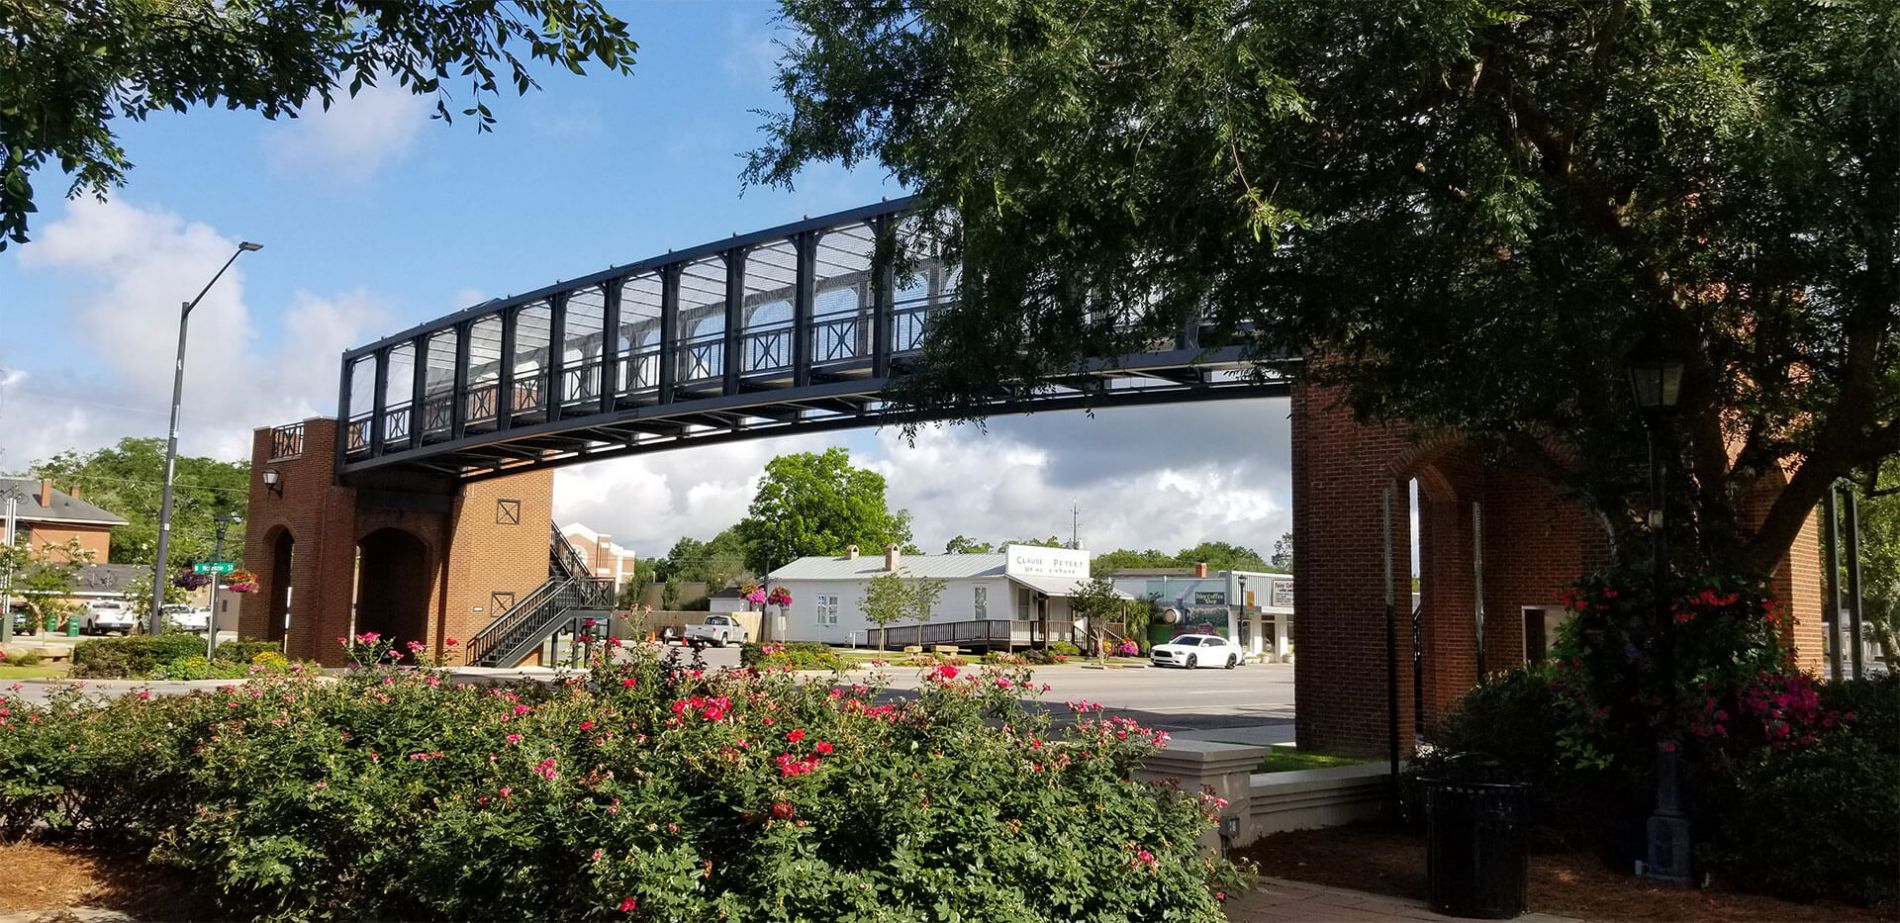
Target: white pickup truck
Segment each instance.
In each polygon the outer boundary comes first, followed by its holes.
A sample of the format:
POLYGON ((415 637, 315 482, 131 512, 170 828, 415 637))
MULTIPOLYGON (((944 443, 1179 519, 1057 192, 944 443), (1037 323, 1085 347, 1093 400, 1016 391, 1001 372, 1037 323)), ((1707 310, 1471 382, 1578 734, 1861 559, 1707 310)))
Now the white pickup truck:
POLYGON ((749 638, 746 631, 732 616, 722 615, 709 615, 702 624, 685 626, 684 637, 687 643, 708 643, 719 648, 735 643, 743 643, 749 638))

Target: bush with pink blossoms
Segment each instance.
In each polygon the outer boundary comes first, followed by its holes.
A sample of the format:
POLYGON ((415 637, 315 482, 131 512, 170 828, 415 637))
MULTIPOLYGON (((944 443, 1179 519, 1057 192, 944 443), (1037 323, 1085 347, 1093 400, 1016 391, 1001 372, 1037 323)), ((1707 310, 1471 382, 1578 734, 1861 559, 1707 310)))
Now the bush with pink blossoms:
POLYGON ((95 703, 68 696, 47 707, 0 699, 0 831, 70 838, 170 863, 194 877, 234 915, 280 918, 709 920, 713 919, 1222 920, 1217 892, 1234 893, 1242 878, 1230 864, 1201 855, 1196 845, 1216 809, 1197 795, 1129 780, 1132 768, 1166 736, 1080 705, 1076 720, 1058 725, 1024 704, 1035 689, 1021 672, 939 666, 915 698, 885 697, 875 684, 800 683, 784 671, 708 671, 629 648, 590 675, 555 685, 461 686, 432 671, 393 666, 375 638, 365 667, 334 683, 289 674, 230 686, 213 693, 95 703))

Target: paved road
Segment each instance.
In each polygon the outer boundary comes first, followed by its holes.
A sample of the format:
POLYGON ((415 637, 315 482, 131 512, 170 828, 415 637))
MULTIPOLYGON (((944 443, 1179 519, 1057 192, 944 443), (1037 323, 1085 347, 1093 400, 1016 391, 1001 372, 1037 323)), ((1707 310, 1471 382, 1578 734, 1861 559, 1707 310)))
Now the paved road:
MULTIPOLYGON (((1171 732, 1223 728, 1290 725, 1294 715, 1293 667, 1285 664, 1252 664, 1230 671, 1157 668, 1099 670, 1072 664, 1036 669, 1035 678, 1052 686, 1043 700, 1059 713, 1068 713, 1063 703, 1084 700, 1102 704, 1109 710, 1171 732)), ((148 688, 155 694, 179 694, 196 689, 212 690, 231 681, 156 682, 127 680, 83 682, 84 691, 97 696, 113 696, 148 688)), ((915 690, 924 671, 918 668, 894 666, 885 668, 891 690, 915 690)), ((737 666, 737 649, 707 649, 702 655, 708 667, 737 666)), ((509 676, 550 676, 551 670, 502 671, 470 670, 457 672, 458 678, 509 676)), ((30 701, 43 701, 56 684, 26 681, 18 694, 30 701)))

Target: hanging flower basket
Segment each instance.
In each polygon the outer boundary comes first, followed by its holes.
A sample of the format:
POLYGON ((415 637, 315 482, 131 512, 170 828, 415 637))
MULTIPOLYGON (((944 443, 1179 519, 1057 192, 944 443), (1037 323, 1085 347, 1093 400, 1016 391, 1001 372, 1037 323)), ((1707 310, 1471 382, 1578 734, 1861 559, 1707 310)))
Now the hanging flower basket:
POLYGON ((190 567, 179 570, 172 580, 173 584, 188 591, 194 591, 208 585, 211 581, 211 575, 195 573, 190 567))
POLYGON ((223 588, 227 591, 237 593, 249 593, 256 592, 259 588, 258 579, 254 573, 241 568, 233 571, 225 577, 226 583, 223 588))
POLYGON ((792 601, 792 596, 786 588, 779 586, 772 588, 765 601, 768 604, 775 606, 782 607, 790 605, 792 601))

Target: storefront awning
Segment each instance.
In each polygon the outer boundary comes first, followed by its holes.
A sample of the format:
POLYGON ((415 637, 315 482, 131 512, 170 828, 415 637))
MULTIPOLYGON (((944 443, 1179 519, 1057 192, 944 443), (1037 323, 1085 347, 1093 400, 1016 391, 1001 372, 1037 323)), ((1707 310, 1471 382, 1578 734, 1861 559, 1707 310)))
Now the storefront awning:
MULTIPOLYGON (((1051 597, 1066 598, 1072 596, 1078 583, 1078 579, 1047 576, 1010 575, 1009 580, 1051 597)), ((1132 595, 1116 589, 1116 597, 1123 599, 1132 599, 1132 595)))

